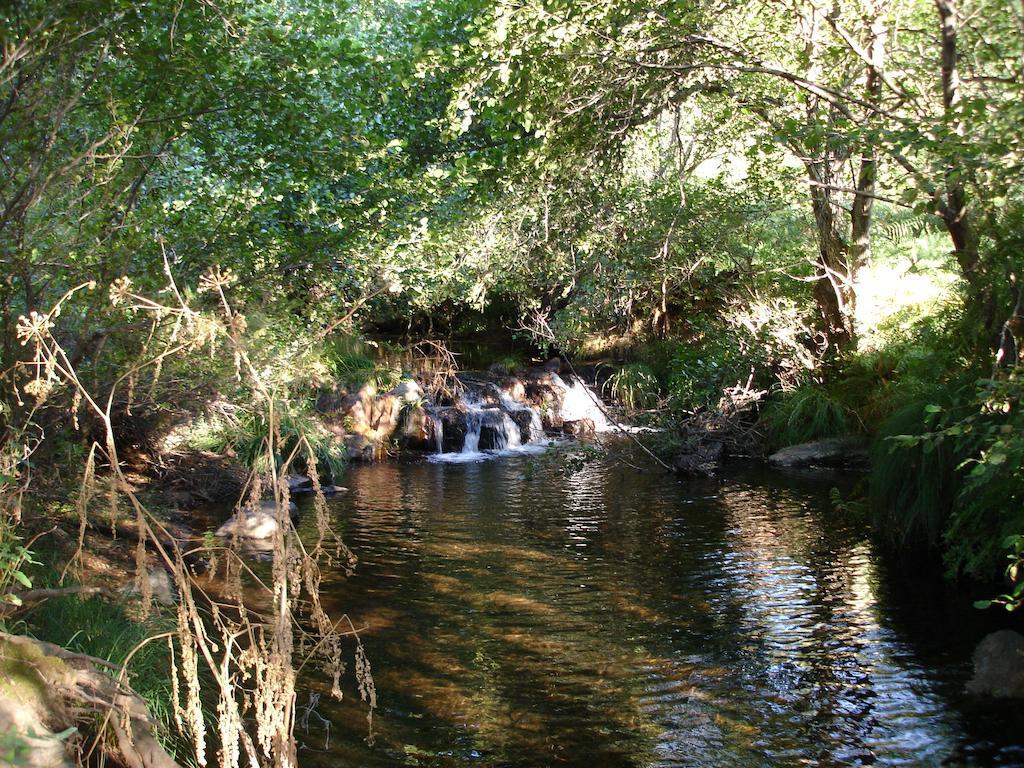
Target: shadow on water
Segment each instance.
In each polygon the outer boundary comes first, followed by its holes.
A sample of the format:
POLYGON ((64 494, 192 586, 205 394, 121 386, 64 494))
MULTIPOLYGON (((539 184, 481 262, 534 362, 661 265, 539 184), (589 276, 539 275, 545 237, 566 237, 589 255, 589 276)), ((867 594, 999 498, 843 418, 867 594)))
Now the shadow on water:
POLYGON ((332 615, 348 614, 361 632, 373 668, 379 704, 369 745, 364 709, 352 689, 340 705, 321 697, 315 712, 333 723, 329 733, 312 716, 308 731, 300 730, 302 764, 330 766, 683 766, 919 764, 1011 764, 1024 762, 1024 716, 1006 706, 970 701, 962 693, 971 648, 985 629, 963 601, 950 603, 935 575, 909 575, 882 564, 863 522, 833 512, 827 498, 835 478, 777 474, 743 467, 718 480, 694 482, 635 471, 600 459, 578 465, 554 456, 467 464, 393 463, 352 467, 346 479, 350 492, 330 502, 338 530, 360 560, 354 575, 324 574, 324 605, 332 615))

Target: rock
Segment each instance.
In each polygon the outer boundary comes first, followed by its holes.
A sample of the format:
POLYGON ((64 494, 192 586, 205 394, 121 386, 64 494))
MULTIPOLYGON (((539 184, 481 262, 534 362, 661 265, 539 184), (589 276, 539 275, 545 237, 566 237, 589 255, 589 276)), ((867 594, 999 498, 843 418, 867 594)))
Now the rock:
POLYGON ((517 378, 511 377, 504 380, 501 385, 501 389, 513 400, 520 402, 524 402, 526 398, 526 388, 524 383, 517 378))
MULTIPOLYGON (((161 605, 170 606, 177 603, 177 591, 168 572, 159 566, 150 571, 147 576, 151 593, 154 600, 161 605)), ((126 594, 137 594, 138 590, 134 579, 122 587, 121 591, 126 594)))
POLYGON ((313 484, 311 479, 306 476, 292 474, 285 477, 289 487, 289 493, 292 495, 299 495, 313 492, 313 484))
POLYGON ((342 410, 342 406, 345 401, 346 394, 343 389, 341 392, 335 390, 327 390, 319 392, 315 404, 315 409, 319 414, 330 415, 335 414, 342 410))
POLYGON ((351 394, 343 398, 337 411, 342 415, 347 432, 362 433, 369 429, 369 417, 363 401, 359 395, 351 394))
POLYGON ((424 394, 417 382, 412 380, 406 380, 401 382, 388 393, 407 402, 414 402, 422 398, 424 394))
POLYGON ((393 395, 387 394, 379 397, 371 402, 369 426, 372 432, 372 437, 377 441, 382 441, 390 439, 397 429, 401 411, 401 400, 393 395))
POLYGON ((340 486, 334 485, 328 485, 321 488, 323 494, 329 496, 334 495, 348 491, 348 488, 340 486))
POLYGON ((1001 630, 988 635, 978 644, 973 656, 975 672, 965 689, 971 694, 992 696, 998 698, 1024 698, 1024 636, 1012 630, 1001 630))
POLYGON ((596 430, 594 420, 587 418, 572 420, 562 422, 562 429, 563 433, 578 439, 588 439, 594 437, 596 430))
POLYGON ((710 477, 721 465, 724 454, 724 445, 720 442, 713 441, 699 444, 695 449, 682 452, 675 457, 672 462, 674 470, 679 474, 691 477, 710 477))
POLYGON ((486 408, 481 415, 480 433, 478 447, 481 450, 501 449, 507 447, 508 439, 508 427, 518 431, 518 426, 509 425, 506 421, 504 411, 499 408, 486 408))
MULTIPOLYGON (((246 509, 228 519, 216 532, 217 536, 229 538, 260 540, 272 538, 278 530, 276 515, 276 506, 273 500, 260 501, 259 508, 255 511, 246 509)), ((293 502, 289 502, 289 516, 297 515, 298 508, 293 502)))
POLYGON ((435 416, 442 425, 443 433, 443 447, 445 452, 456 452, 461 451, 464 444, 467 425, 465 412, 456 407, 444 407, 436 410, 435 416))
POLYGON ((543 366, 543 370, 550 373, 559 373, 562 369, 562 362, 560 358, 555 357, 547 361, 543 366))
POLYGON ((543 435, 533 435, 533 412, 525 407, 521 409, 515 409, 507 411, 510 417, 520 429, 521 443, 526 444, 532 440, 539 439, 543 435))
POLYGON ((423 407, 408 407, 403 410, 401 416, 401 423, 397 433, 399 442, 403 447, 414 450, 427 451, 436 451, 436 436, 437 422, 423 407))
POLYGON ((357 434, 349 434, 344 438, 344 442, 347 456, 350 460, 372 461, 376 454, 376 447, 373 441, 364 434, 359 433, 357 434))
POLYGON ((867 468, 869 462, 869 444, 866 438, 855 436, 848 436, 805 443, 784 448, 769 456, 768 461, 771 466, 786 468, 827 467, 867 468))

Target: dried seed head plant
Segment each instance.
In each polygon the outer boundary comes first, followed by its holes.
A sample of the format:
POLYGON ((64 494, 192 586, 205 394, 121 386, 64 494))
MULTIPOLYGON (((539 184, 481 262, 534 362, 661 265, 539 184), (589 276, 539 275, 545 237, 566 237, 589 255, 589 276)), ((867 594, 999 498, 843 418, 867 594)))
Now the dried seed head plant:
MULTIPOLYGON (((123 503, 133 512, 136 538, 136 582, 145 607, 153 597, 149 574, 151 555, 171 574, 178 592, 176 635, 171 652, 174 721, 191 743, 198 765, 210 765, 212 748, 217 748, 216 764, 225 768, 240 766, 243 753, 250 765, 297 766, 297 747, 294 735, 297 672, 308 664, 324 670, 334 697, 342 697, 343 642, 354 642, 356 688, 367 707, 371 733, 376 694, 368 660, 353 623, 345 616, 332 621, 320 601, 321 571, 325 566, 351 572, 356 559, 332 529, 313 448, 305 435, 285 445, 280 429, 279 398, 267 376, 251 362, 246 346, 246 318, 232 307, 227 295, 236 278, 229 270, 211 269, 199 282, 198 291, 214 295, 218 309, 210 314, 191 309, 176 285, 165 256, 166 289, 162 293, 175 301, 164 304, 134 292, 129 278, 119 278, 109 288, 110 304, 149 318, 151 328, 142 358, 119 376, 104 400, 97 397, 83 383, 53 329, 63 306, 78 291, 95 289, 94 282, 71 289, 47 314, 32 313, 18 322, 18 340, 32 352, 23 366, 23 392, 40 405, 59 387, 67 387, 76 424, 80 408, 88 411, 104 433, 88 450, 76 503, 79 527, 77 551, 64 573, 77 566, 100 487, 106 483, 106 508, 115 526, 123 503), (275 523, 270 584, 261 580, 238 551, 236 541, 217 547, 218 575, 224 578, 215 591, 204 590, 187 563, 194 550, 185 550, 138 498, 124 473, 112 422, 118 387, 133 393, 144 375, 152 377, 150 392, 161 374, 164 361, 175 356, 216 351, 222 345, 232 358, 235 376, 251 390, 270 427, 262 445, 270 471, 268 485, 273 494, 275 523), (309 549, 299 540, 290 516, 287 474, 298 456, 303 460, 313 484, 316 539, 309 549), (216 702, 214 735, 203 704, 213 698, 216 702), (203 689, 209 680, 216 686, 215 697, 203 689), (297 649, 307 649, 301 660, 297 649)), ((259 506, 265 483, 254 469, 236 506, 236 515, 259 506)), ((116 723, 125 713, 113 713, 106 720, 116 723)))

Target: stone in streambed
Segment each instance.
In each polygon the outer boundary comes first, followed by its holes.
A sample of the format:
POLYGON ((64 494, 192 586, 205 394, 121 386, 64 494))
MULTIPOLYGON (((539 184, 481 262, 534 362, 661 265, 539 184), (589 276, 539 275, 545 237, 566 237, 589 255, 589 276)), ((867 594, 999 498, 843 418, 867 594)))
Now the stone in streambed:
POLYGON ((292 474, 286 476, 285 480, 288 484, 290 494, 293 495, 312 493, 313 489, 313 485, 312 481, 308 476, 292 474))
POLYGON ((974 675, 965 688, 971 694, 991 696, 997 698, 1024 698, 1024 636, 1012 630, 1001 630, 988 635, 978 645, 974 653, 974 675))
POLYGON ((672 463, 676 473, 688 477, 711 477, 717 469, 721 466, 725 451, 723 443, 716 441, 702 442, 695 448, 680 453, 675 456, 672 463))
MULTIPOLYGON (((228 519, 215 533, 219 537, 255 540, 263 540, 272 538, 278 530, 276 515, 276 503, 271 500, 261 501, 257 510, 246 509, 228 519)), ((289 502, 289 516, 296 516, 298 509, 294 502, 289 502)))
POLYGON ((804 443, 784 448, 768 456, 768 463, 772 466, 783 468, 829 467, 866 468, 869 463, 869 444, 867 439, 859 436, 847 436, 804 443))

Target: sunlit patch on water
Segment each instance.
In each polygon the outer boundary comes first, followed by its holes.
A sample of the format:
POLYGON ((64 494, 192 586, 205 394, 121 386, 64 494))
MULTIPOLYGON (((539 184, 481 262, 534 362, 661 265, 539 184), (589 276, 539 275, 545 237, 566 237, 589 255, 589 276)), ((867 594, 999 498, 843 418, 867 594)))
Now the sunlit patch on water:
MULTIPOLYGON (((573 461, 541 445, 471 457, 453 453, 440 461, 353 466, 344 480, 351 492, 330 502, 337 527, 360 560, 355 574, 324 573, 325 605, 333 615, 348 614, 359 628, 373 667, 380 706, 368 745, 365 713, 352 689, 341 704, 317 699, 316 714, 332 722, 329 748, 314 716, 300 760, 303 766, 680 766, 1022 764, 1024 717, 1014 708, 967 699, 962 692, 972 645, 985 630, 970 609, 943 609, 930 580, 884 569, 862 523, 831 511, 827 492, 835 482, 743 471, 720 480, 683 482, 656 472, 641 473, 605 460, 573 461), (935 608, 917 610, 919 599, 935 608)), ((299 533, 313 535, 312 518, 306 515, 299 533)), ((325 681, 311 680, 312 692, 326 691, 325 681)))

